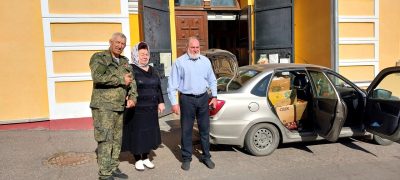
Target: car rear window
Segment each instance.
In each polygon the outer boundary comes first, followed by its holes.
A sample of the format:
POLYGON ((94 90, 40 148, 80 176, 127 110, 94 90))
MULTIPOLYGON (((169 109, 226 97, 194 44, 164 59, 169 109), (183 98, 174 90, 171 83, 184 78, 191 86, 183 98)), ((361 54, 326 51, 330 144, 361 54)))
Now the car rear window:
MULTIPOLYGON (((233 90, 237 90, 241 88, 245 83, 260 73, 261 72, 253 69, 241 69, 239 68, 238 78, 237 76, 229 85, 228 91, 233 90)), ((227 90, 227 86, 231 79, 231 77, 221 77, 217 79, 218 90, 221 91, 225 91, 227 90)))
POLYGON ((239 78, 240 82, 242 85, 246 82, 260 73, 261 72, 256 70, 250 69, 246 69, 248 70, 239 70, 239 78))

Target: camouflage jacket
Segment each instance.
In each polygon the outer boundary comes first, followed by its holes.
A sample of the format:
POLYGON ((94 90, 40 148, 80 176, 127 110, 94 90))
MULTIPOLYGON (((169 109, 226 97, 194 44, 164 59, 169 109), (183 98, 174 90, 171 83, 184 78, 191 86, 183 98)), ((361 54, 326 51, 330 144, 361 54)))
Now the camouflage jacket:
POLYGON ((96 108, 105 109, 115 111, 123 111, 125 107, 125 101, 127 96, 136 103, 137 91, 136 84, 134 78, 133 71, 131 67, 128 63, 128 59, 124 56, 120 56, 119 64, 114 62, 110 51, 106 50, 107 51, 98 52, 92 55, 89 65, 90 65, 92 80, 93 78, 93 89, 91 99, 90 108, 96 108), (132 73, 133 81, 130 86, 125 86, 124 75, 127 73, 132 73))

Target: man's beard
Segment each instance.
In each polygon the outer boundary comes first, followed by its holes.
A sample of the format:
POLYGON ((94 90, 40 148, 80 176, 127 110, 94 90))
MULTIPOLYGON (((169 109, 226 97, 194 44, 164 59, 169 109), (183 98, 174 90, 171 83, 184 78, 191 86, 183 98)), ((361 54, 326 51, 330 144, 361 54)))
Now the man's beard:
POLYGON ((191 60, 192 59, 198 59, 200 55, 200 52, 193 54, 189 52, 188 53, 188 54, 191 60))

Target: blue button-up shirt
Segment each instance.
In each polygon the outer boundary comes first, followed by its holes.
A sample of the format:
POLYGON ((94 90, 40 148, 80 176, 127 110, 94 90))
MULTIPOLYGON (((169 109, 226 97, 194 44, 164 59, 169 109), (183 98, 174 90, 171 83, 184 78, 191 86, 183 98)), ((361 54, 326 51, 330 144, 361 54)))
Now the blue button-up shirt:
POLYGON ((215 75, 213 71, 212 66, 210 61, 207 57, 200 55, 199 59, 195 60, 190 60, 188 54, 184 54, 177 59, 173 65, 168 82, 168 95, 172 105, 178 104, 176 97, 178 91, 184 94, 192 94, 197 95, 205 93, 209 89, 211 90, 212 96, 217 96, 217 83, 215 75))

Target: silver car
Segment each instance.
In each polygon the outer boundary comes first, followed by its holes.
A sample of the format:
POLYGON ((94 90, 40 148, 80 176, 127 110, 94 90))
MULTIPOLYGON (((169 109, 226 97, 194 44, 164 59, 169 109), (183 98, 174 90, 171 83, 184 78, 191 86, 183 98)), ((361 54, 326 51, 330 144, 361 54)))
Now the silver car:
MULTIPOLYGON (((368 134, 373 135, 373 139, 379 144, 388 145, 400 139, 400 128, 399 124, 400 118, 400 67, 394 67, 383 69, 366 90, 361 88, 337 73, 327 68, 314 65, 288 64, 268 64, 264 65, 253 65, 241 67, 233 74, 226 73, 218 74, 219 70, 215 68, 218 80, 218 107, 210 111, 210 140, 212 144, 218 144, 237 145, 244 148, 250 153, 257 156, 269 155, 282 143, 309 141, 324 139, 334 142, 340 137, 363 136, 368 134)), ((220 63, 215 62, 217 56, 208 56, 214 65, 220 63)))

